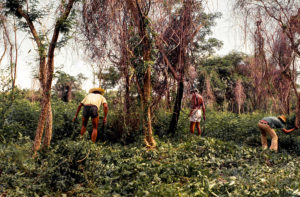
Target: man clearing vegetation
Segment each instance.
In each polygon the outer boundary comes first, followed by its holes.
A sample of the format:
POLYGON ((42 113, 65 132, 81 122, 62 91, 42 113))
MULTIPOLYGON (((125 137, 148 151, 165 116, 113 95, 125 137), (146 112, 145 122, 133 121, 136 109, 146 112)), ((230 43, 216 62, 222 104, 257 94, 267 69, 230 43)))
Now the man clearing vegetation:
POLYGON ((104 89, 100 88, 93 88, 89 90, 89 94, 82 100, 78 107, 74 119, 73 117, 73 121, 75 121, 82 106, 84 106, 82 120, 81 135, 83 135, 86 131, 86 129, 88 122, 89 117, 93 118, 92 119, 92 123, 93 129, 91 139, 94 142, 96 142, 97 136, 97 131, 99 119, 98 111, 99 111, 101 105, 103 104, 104 109, 104 113, 103 124, 106 124, 107 119, 108 107, 106 99, 102 96, 104 92, 104 89))
POLYGON ((271 142, 270 150, 273 150, 277 152, 278 148, 278 137, 274 129, 276 128, 280 128, 283 132, 287 134, 299 128, 299 127, 296 126, 296 127, 289 130, 285 129, 286 119, 287 118, 283 115, 276 117, 266 117, 259 121, 258 126, 261 132, 261 139, 262 147, 264 150, 268 148, 267 143, 267 134, 271 136, 272 139, 271 142))
POLYGON ((204 122, 206 120, 205 111, 205 107, 203 99, 201 95, 199 94, 197 89, 192 89, 194 90, 191 90, 192 97, 191 104, 191 110, 189 115, 190 117, 190 131, 193 135, 194 133, 195 125, 196 125, 198 132, 199 137, 201 134, 200 122, 202 117, 201 108, 202 108, 204 122))

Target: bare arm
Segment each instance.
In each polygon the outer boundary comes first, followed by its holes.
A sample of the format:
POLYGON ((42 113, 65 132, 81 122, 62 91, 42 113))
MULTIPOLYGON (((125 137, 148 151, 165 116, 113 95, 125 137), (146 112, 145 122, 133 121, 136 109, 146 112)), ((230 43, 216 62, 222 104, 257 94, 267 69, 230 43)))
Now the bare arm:
POLYGON ((79 111, 80 113, 81 108, 83 105, 81 102, 78 106, 75 116, 73 119, 73 123, 77 118, 79 111))
POLYGON ((106 104, 105 102, 103 105, 104 109, 104 115, 103 122, 105 125, 107 121, 108 107, 107 102, 106 104))
POLYGON ((204 122, 206 120, 205 109, 205 105, 203 101, 202 103, 202 109, 204 122))
POLYGON ((300 127, 295 127, 293 128, 288 130, 284 128, 282 130, 285 134, 289 134, 289 133, 294 131, 295 130, 299 128, 300 127))

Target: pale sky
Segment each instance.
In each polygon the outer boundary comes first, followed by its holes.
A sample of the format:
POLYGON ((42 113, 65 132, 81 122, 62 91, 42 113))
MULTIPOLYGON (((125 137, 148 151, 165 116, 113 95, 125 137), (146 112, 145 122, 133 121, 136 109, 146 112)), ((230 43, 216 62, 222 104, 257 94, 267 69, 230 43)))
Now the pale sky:
MULTIPOLYGON (((223 41, 224 44, 221 50, 217 51, 217 55, 225 55, 234 50, 239 51, 245 52, 249 51, 243 42, 242 32, 241 29, 235 20, 231 10, 231 6, 229 5, 228 1, 220 0, 215 0, 211 1, 208 1, 208 11, 213 12, 217 11, 223 14, 222 18, 217 20, 217 25, 213 29, 213 35, 211 36, 223 41)), ((83 60, 84 56, 83 52, 80 52, 69 47, 63 47, 60 51, 56 51, 55 62, 55 67, 60 67, 60 65, 64 65, 63 71, 71 75, 75 76, 80 73, 83 73, 86 77, 90 78, 82 84, 83 89, 87 90, 92 87, 92 70, 89 65, 90 63, 83 60)), ((22 88, 26 88, 30 89, 33 85, 33 67, 36 67, 38 63, 37 58, 36 51, 34 50, 29 51, 31 47, 35 45, 32 40, 26 39, 26 35, 23 33, 18 35, 19 41, 21 45, 19 53, 17 76, 17 85, 22 88)), ((1 66, 8 63, 8 59, 4 59, 0 68, 4 68, 1 66)), ((0 54, 2 54, 3 50, 0 46, 0 54)))

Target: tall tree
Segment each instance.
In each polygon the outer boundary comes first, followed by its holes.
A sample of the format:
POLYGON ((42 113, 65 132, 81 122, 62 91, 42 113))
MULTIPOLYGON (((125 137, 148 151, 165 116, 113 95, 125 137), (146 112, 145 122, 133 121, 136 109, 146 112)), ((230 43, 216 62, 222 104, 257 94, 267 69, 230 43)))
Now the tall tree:
POLYGON ((3 43, 3 52, 0 56, 0 66, 2 61, 5 56, 7 49, 7 44, 8 46, 7 42, 5 29, 3 28, 4 26, 5 21, 6 23, 6 18, 3 11, 3 3, 0 3, 0 25, 1 23, 0 29, 2 34, 0 39, 3 43))
POLYGON ((147 147, 151 148, 155 147, 155 141, 152 134, 151 111, 151 70, 152 60, 151 56, 152 46, 152 40, 150 28, 150 21, 148 14, 151 8, 151 1, 129 0, 124 1, 102 0, 85 1, 83 12, 84 20, 85 34, 90 44, 89 49, 93 52, 92 56, 101 57, 106 56, 116 65, 118 65, 119 69, 125 76, 126 88, 126 97, 129 98, 130 74, 130 68, 135 69, 136 75, 138 79, 136 84, 140 89, 139 93, 142 101, 141 106, 143 113, 143 127, 145 138, 145 142, 147 147), (132 48, 128 45, 130 34, 128 28, 131 28, 132 35, 139 40, 138 46, 132 48), (117 52, 116 54, 106 48, 107 43, 114 45, 117 52), (132 63, 136 64, 130 67, 132 63))
POLYGON ((245 19, 245 26, 249 31, 251 27, 252 29, 254 22, 259 29, 264 32, 264 37, 269 46, 264 46, 260 41, 261 49, 268 53, 265 59, 269 57, 275 57, 275 62, 270 60, 268 61, 276 64, 271 69, 276 70, 276 65, 277 65, 280 69, 282 78, 285 78, 289 80, 294 90, 294 92, 298 99, 297 103, 296 118, 295 124, 299 126, 300 114, 300 95, 297 91, 296 80, 296 63, 295 58, 300 55, 300 38, 299 40, 300 32, 300 2, 297 0, 286 0, 282 1, 276 0, 271 1, 255 0, 236 0, 235 10, 242 14, 245 19), (276 37, 280 39, 273 39, 274 37, 276 37))
MULTIPOLYGON (((197 48, 200 48, 208 41, 204 39, 211 32, 210 28, 213 24, 213 20, 218 15, 212 14, 206 14, 204 11, 203 2, 198 0, 184 0, 182 1, 174 2, 172 1, 168 2, 168 6, 166 6, 170 13, 166 19, 165 23, 167 24, 165 29, 163 28, 160 30, 161 34, 159 34, 156 43, 162 57, 163 63, 168 66, 168 69, 177 82, 177 92, 173 110, 172 119, 169 128, 169 133, 174 134, 176 130, 181 108, 181 104, 184 91, 184 82, 189 80, 186 71, 191 66, 192 52, 198 53, 197 48)), ((193 84, 193 81, 189 82, 193 84)))
POLYGON ((11 91, 14 96, 14 92, 17 75, 18 54, 18 50, 19 48, 17 40, 17 32, 18 28, 17 26, 15 16, 11 19, 5 16, 5 14, 3 8, 3 3, 0 3, 0 23, 2 27, 3 31, 4 52, 3 53, 0 57, 0 63, 1 63, 3 59, 8 48, 9 48, 8 59, 9 57, 9 66, 11 82, 11 91))
POLYGON ((36 134, 33 148, 35 156, 40 147, 44 130, 45 128, 45 132, 44 143, 45 147, 49 147, 51 139, 52 133, 52 114, 50 98, 51 94, 51 90, 54 68, 54 53, 59 41, 58 40, 60 32, 67 32, 71 29, 71 24, 69 20, 68 21, 73 6, 77 0, 61 1, 56 11, 60 15, 55 18, 54 27, 49 43, 48 38, 46 34, 41 31, 38 31, 37 26, 39 26, 39 19, 43 18, 43 13, 48 9, 45 8, 43 3, 37 1, 15 0, 5 0, 4 6, 5 6, 7 12, 14 15, 18 17, 20 21, 30 33, 37 46, 37 48, 39 59, 39 77, 40 83, 42 90, 42 107, 36 132, 36 134))
POLYGON ((146 1, 130 0, 126 0, 128 10, 130 10, 131 16, 135 23, 135 26, 138 30, 139 36, 141 40, 142 50, 142 56, 140 59, 145 70, 143 74, 144 75, 143 84, 143 89, 141 93, 142 97, 143 124, 144 129, 145 141, 147 147, 152 148, 156 147, 156 143, 153 137, 152 125, 151 110, 151 65, 153 60, 151 58, 152 43, 151 38, 151 31, 149 31, 150 27, 149 27, 151 22, 148 17, 148 14, 151 8, 151 0, 146 1))

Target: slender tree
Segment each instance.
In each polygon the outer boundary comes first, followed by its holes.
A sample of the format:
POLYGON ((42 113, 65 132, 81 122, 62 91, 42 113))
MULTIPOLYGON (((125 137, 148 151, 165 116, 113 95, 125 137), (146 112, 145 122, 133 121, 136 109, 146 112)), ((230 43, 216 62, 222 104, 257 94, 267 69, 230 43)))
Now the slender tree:
POLYGON ((193 0, 185 0, 174 2, 170 1, 167 7, 170 12, 165 22, 167 27, 161 30, 156 43, 162 57, 164 64, 168 66, 168 69, 177 82, 177 90, 172 117, 169 128, 169 133, 174 134, 176 130, 178 121, 180 114, 181 106, 184 90, 184 83, 187 82, 193 85, 195 85, 192 77, 186 72, 189 68, 197 65, 196 60, 215 47, 220 46, 220 42, 210 42, 213 40, 207 40, 206 36, 210 34, 214 19, 219 15, 217 14, 206 14, 204 11, 204 6, 203 1, 193 0), (208 50, 200 50, 204 48, 208 50))
POLYGON ((143 113, 143 127, 145 138, 145 142, 147 147, 151 148, 155 147, 155 141, 152 134, 151 111, 151 73, 152 59, 151 55, 152 47, 152 39, 149 26, 151 22, 148 16, 148 14, 151 8, 151 1, 136 1, 132 0, 120 1, 107 0, 101 1, 95 0, 85 2, 83 11, 84 33, 87 38, 89 44, 88 48, 92 53, 92 57, 102 58, 106 58, 106 57, 118 67, 125 79, 126 106, 127 111, 129 107, 129 90, 132 77, 130 73, 131 68, 135 70, 136 85, 138 86, 141 100, 141 106, 143 113), (133 37, 140 40, 137 46, 130 46, 129 39, 133 37), (105 47, 108 42, 113 45, 116 52, 105 47))
POLYGON ((7 42, 5 30, 3 27, 4 27, 4 24, 6 20, 6 18, 3 12, 3 5, 4 4, 0 3, 0 28, 2 35, 1 34, 1 39, 0 39, 3 43, 3 52, 0 56, 0 66, 3 59, 4 58, 7 51, 7 44, 8 46, 7 42))
POLYGON ((149 32, 149 26, 151 21, 148 19, 148 14, 151 8, 151 0, 146 1, 142 1, 126 0, 128 10, 130 10, 131 16, 135 23, 135 26, 138 30, 139 36, 142 40, 141 39, 142 51, 142 57, 140 57, 143 63, 143 66, 146 67, 144 73, 143 72, 144 77, 143 81, 142 100, 143 122, 144 131, 146 147, 153 148, 157 145, 153 137, 152 125, 151 110, 151 60, 152 62, 151 55, 152 46, 151 41, 151 32, 149 32))
POLYGON ((40 83, 42 90, 42 107, 36 132, 36 134, 33 148, 35 156, 40 147, 44 130, 45 128, 45 134, 44 143, 45 147, 49 147, 51 139, 52 133, 52 114, 50 98, 51 94, 51 90, 54 68, 54 53, 56 48, 58 44, 58 40, 60 32, 68 32, 71 26, 68 20, 69 17, 74 4, 75 4, 76 0, 69 0, 65 2, 63 0, 60 4, 57 10, 59 12, 59 16, 55 20, 53 32, 49 42, 47 42, 47 35, 40 33, 37 29, 38 19, 42 17, 43 10, 36 10, 40 7, 42 9, 43 6, 38 3, 41 3, 36 1, 30 2, 23 0, 19 1, 11 0, 6 0, 4 4, 8 14, 9 13, 13 14, 18 17, 23 24, 26 24, 26 29, 29 30, 32 37, 36 44, 38 49, 39 61, 39 77, 40 83))
POLYGON ((235 99, 238 107, 238 114, 240 114, 241 110, 241 106, 242 106, 244 102, 246 97, 244 91, 243 84, 242 86, 242 81, 240 80, 238 80, 236 84, 236 86, 234 90, 235 95, 235 99))
MULTIPOLYGON (((15 95, 13 94, 14 92, 17 75, 18 54, 18 48, 19 48, 17 40, 17 27, 15 17, 13 17, 10 21, 5 15, 2 9, 0 8, 0 25, 1 23, 3 29, 3 33, 4 51, 0 58, 0 63, 1 63, 3 59, 8 48, 9 48, 9 52, 8 56, 9 60, 10 75, 11 81, 11 85, 12 95, 15 95)), ((1 7, 2 3, 0 6, 1 8, 2 6, 1 7)))

